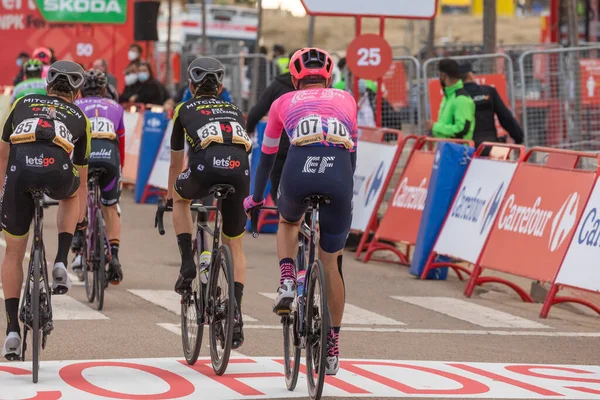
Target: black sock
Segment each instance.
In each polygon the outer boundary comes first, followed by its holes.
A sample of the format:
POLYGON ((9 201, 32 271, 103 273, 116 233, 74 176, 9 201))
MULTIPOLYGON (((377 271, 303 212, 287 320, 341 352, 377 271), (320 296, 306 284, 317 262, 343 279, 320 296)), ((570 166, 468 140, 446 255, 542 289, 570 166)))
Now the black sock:
POLYGON ((235 289, 234 290, 235 294, 235 298, 237 302, 239 308, 241 313, 241 306, 243 294, 244 284, 237 282, 235 282, 234 285, 235 289))
POLYGON ((193 261, 192 246, 192 238, 191 234, 187 233, 183 233, 178 235, 177 236, 177 241, 181 256, 182 260, 182 265, 190 261, 193 261))
POLYGON ((58 234, 58 251, 56 256, 55 263, 62 262, 66 267, 68 264, 68 257, 73 237, 73 233, 62 232, 58 234))
POLYGON ((20 336, 20 329, 18 317, 19 299, 17 298, 10 298, 5 300, 6 315, 7 319, 7 323, 6 334, 8 335, 9 332, 18 332, 20 336))
POLYGON ((120 240, 118 239, 113 239, 109 241, 111 250, 111 254, 114 258, 118 259, 118 255, 120 243, 120 240))

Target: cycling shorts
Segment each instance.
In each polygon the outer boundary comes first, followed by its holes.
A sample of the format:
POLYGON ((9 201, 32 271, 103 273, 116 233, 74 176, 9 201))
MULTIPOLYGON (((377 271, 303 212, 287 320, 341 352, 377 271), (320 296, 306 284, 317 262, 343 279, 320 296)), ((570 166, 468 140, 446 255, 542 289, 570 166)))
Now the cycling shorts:
POLYGON ((91 145, 91 151, 89 161, 89 167, 90 171, 94 169, 103 169, 103 173, 100 177, 99 182, 101 190, 101 203, 105 206, 113 206, 119 201, 121 192, 121 177, 120 154, 118 143, 110 140, 102 139, 93 139, 91 145))
POLYGON ((2 196, 2 228, 4 232, 12 236, 23 236, 28 233, 34 214, 34 203, 33 199, 28 191, 32 189, 43 189, 50 198, 57 200, 63 200, 74 195, 80 184, 79 175, 68 155, 62 148, 52 145, 37 143, 25 143, 11 146, 2 196))
POLYGON ((241 146, 233 145, 213 144, 206 148, 190 155, 189 167, 179 175, 174 187, 177 194, 182 198, 190 200, 203 198, 207 196, 211 187, 218 184, 229 184, 235 188, 235 193, 224 199, 222 204, 223 226, 223 234, 231 239, 241 236, 244 232, 247 219, 243 206, 243 201, 249 194, 250 181, 248 156, 245 150, 241 146))
POLYGON ((323 195, 330 198, 330 204, 321 204, 319 211, 320 245, 323 250, 329 253, 334 253, 343 249, 350 230, 352 217, 353 175, 350 153, 346 149, 330 147, 300 147, 292 146, 289 150, 282 174, 279 190, 277 203, 280 215, 289 222, 296 222, 303 218, 309 204, 305 202, 306 198, 313 194, 323 195))

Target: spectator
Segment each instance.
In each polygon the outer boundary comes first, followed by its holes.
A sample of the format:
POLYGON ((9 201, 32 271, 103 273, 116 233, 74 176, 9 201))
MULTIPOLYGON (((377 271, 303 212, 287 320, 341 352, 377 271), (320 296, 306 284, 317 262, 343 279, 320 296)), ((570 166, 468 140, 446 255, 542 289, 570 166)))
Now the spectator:
POLYGON ((25 52, 20 52, 16 59, 16 63, 19 69, 19 71, 15 77, 13 81, 13 86, 15 86, 24 80, 24 73, 23 66, 28 59, 29 61, 29 54, 25 52))
POLYGON ((50 65, 51 65, 58 60, 57 59, 55 56, 55 52, 54 49, 49 47, 48 49, 50 52, 51 57, 50 58, 50 65))
POLYGON ((142 62, 142 48, 139 44, 134 43, 132 45, 131 43, 128 53, 128 60, 132 63, 138 63, 142 62))
POLYGON ((25 79, 14 87, 13 94, 11 102, 13 103, 20 98, 30 94, 46 94, 46 80, 41 78, 43 69, 43 65, 41 61, 37 59, 29 59, 22 67, 24 71, 25 79))
MULTIPOLYGON (((269 82, 267 82, 267 71, 272 78, 273 73, 278 73, 279 67, 273 68, 273 64, 265 57, 255 58, 245 58, 246 70, 246 78, 249 85, 248 89, 251 90, 255 89, 257 92, 257 96, 261 94, 266 88, 269 82), (255 65, 258 65, 257 84, 255 88, 252 84, 253 70, 255 65)), ((259 50, 262 55, 267 55, 267 47, 261 46, 259 50)))
POLYGON ((458 63, 454 60, 446 58, 439 62, 439 80, 444 92, 444 96, 440 106, 437 122, 427 121, 425 128, 431 130, 434 137, 472 140, 475 124, 475 104, 469 94, 464 88, 458 63))
POLYGON ((134 102, 146 104, 152 104, 161 105, 168 100, 169 96, 163 85, 155 79, 150 64, 146 62, 140 62, 137 75, 140 86, 139 87, 137 93, 132 96, 134 102))
POLYGON ((473 134, 473 138, 476 148, 484 141, 491 142, 499 142, 503 141, 498 137, 495 122, 495 116, 496 114, 501 125, 509 134, 517 144, 523 143, 524 134, 519 124, 516 120, 511 112, 505 104, 495 88, 487 85, 479 85, 474 81, 472 64, 468 63, 460 66, 465 91, 467 91, 472 98, 475 104, 475 129, 473 134))
POLYGON ((44 68, 42 74, 42 78, 46 78, 49 69, 52 62, 52 53, 49 48, 41 47, 34 50, 32 54, 32 58, 40 60, 44 64, 44 68))
MULTIPOLYGON (((340 72, 340 80, 335 83, 332 87, 337 89, 350 91, 354 90, 352 86, 346 86, 346 75, 350 76, 350 82, 352 82, 352 76, 351 72, 346 70, 347 66, 346 57, 342 57, 338 62, 337 66, 340 72)), ((366 87, 375 93, 377 90, 377 83, 371 80, 365 80, 366 87)), ((349 84, 352 85, 352 83, 349 84)))
POLYGON ((125 87, 124 92, 120 95, 119 100, 120 103, 135 102, 135 100, 141 84, 138 79, 138 63, 130 63, 124 72, 125 87))
MULTIPOLYGON (((396 111, 385 97, 382 97, 381 126, 387 128, 401 130, 402 126, 402 117, 401 113, 396 111)), ((374 91, 369 85, 369 81, 360 79, 359 82, 359 92, 362 96, 366 95, 372 110, 376 114, 377 106, 377 92, 376 94, 377 87, 374 91)), ((388 135, 390 139, 389 140, 395 139, 395 135, 388 135)))
POLYGON ((107 79, 108 84, 107 84, 105 93, 105 97, 118 101, 119 96, 116 88, 117 86, 117 82, 116 77, 108 72, 108 63, 106 59, 101 58, 94 61, 92 67, 93 69, 98 70, 104 73, 107 79))
POLYGON ((289 72, 289 67, 290 57, 286 56, 286 51, 284 46, 280 44, 275 44, 272 49, 273 55, 273 62, 275 63, 277 71, 277 76, 284 73, 289 72))

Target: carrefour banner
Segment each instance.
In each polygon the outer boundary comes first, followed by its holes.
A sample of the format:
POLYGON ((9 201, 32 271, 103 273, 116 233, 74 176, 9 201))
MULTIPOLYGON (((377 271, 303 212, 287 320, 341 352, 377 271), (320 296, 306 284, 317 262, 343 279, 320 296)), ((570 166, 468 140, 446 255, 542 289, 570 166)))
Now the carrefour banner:
POLYGON ((35 0, 40 12, 46 21, 51 22, 93 23, 125 24, 127 17, 127 0, 35 0))
POLYGON ((449 212, 445 223, 434 249, 436 253, 459 258, 472 263, 476 262, 485 243, 518 164, 510 162, 477 158, 472 160, 461 186, 449 212))
POLYGON ((596 180, 593 190, 586 207, 583 213, 556 279, 556 284, 562 284, 593 291, 600 291, 600 268, 598 264, 600 257, 600 180, 596 180))
POLYGON ((351 229, 363 232, 367 229, 369 220, 374 210, 381 191, 384 190, 384 183, 389 173, 393 173, 391 167, 397 147, 393 145, 361 141, 358 146, 356 171, 354 177, 353 217, 351 229))

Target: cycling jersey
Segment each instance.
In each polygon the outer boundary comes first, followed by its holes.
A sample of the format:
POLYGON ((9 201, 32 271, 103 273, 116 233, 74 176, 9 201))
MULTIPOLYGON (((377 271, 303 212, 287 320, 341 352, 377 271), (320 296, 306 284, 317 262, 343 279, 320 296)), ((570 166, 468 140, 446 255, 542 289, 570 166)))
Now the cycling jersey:
POLYGON ((214 143, 230 145, 230 144, 243 146, 247 153, 253 148, 251 141, 245 130, 245 121, 242 111, 235 105, 211 96, 203 96, 186 101, 175 109, 173 120, 173 129, 171 137, 171 151, 183 151, 186 139, 192 151, 199 151, 214 143))
POLYGON ((125 142, 124 109, 116 102, 108 98, 92 97, 87 97, 76 100, 75 104, 80 107, 89 119, 91 124, 91 129, 92 139, 104 139, 112 141, 119 144, 120 156, 120 165, 124 166, 125 142))
POLYGON ((82 167, 87 166, 91 147, 90 122, 80 108, 58 97, 43 95, 28 95, 14 102, 5 124, 1 140, 12 145, 35 142, 51 146, 58 146, 68 153, 72 154, 73 164, 82 167))
POLYGON ((14 87, 13 92, 12 98, 11 102, 14 103, 14 101, 29 94, 37 94, 46 95, 46 87, 47 85, 45 79, 39 78, 31 78, 21 82, 14 87))

